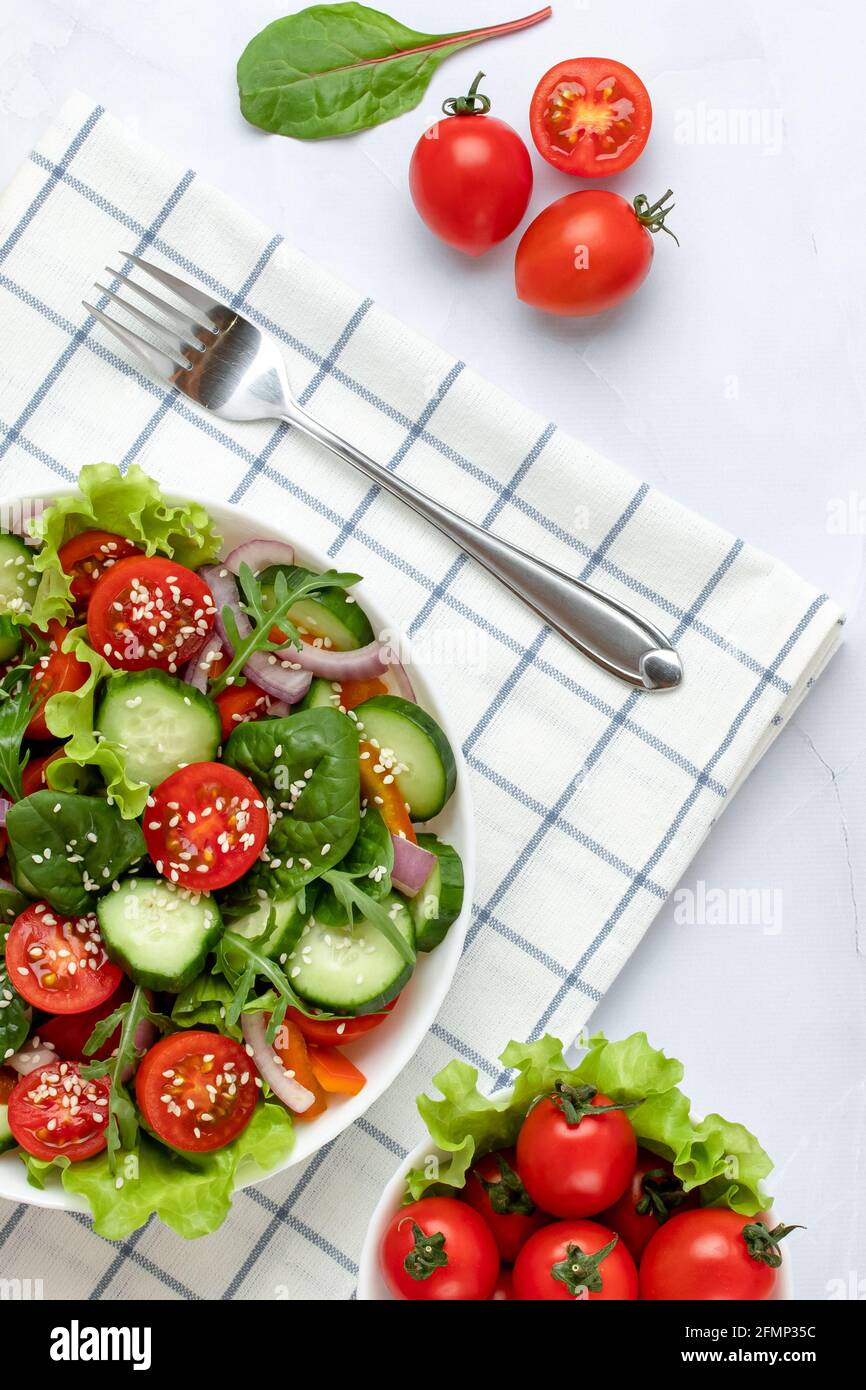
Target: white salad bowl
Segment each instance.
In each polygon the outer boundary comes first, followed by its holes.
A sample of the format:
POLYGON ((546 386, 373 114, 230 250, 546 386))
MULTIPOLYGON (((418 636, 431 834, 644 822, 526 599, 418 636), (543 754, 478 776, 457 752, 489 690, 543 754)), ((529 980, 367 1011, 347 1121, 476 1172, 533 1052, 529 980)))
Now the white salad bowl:
MULTIPOLYGON (((398 1301, 390 1291, 382 1276, 379 1261, 380 1246, 386 1230, 393 1216, 402 1204, 405 1193, 405 1175, 411 1169, 421 1168, 430 1160, 444 1161, 449 1157, 428 1139, 421 1142, 400 1164, 384 1189, 370 1221, 361 1254, 356 1298, 362 1301, 398 1301)), ((790 1262, 786 1243, 786 1248, 773 1296, 773 1301, 785 1301, 794 1298, 790 1262)), ((511 1093, 510 1086, 494 1093, 497 1099, 506 1099, 511 1093)), ((771 1224, 776 1224, 772 1209, 768 1214, 771 1224)))
MULTIPOLYGON (((404 664, 410 664, 412 682, 421 703, 443 728, 453 748, 457 769, 456 789, 445 809, 426 826, 457 848, 463 863, 465 883, 463 910, 435 951, 419 957, 415 972, 402 994, 392 1018, 353 1044, 348 1054, 367 1076, 367 1085, 354 1097, 330 1096, 327 1112, 311 1121, 296 1124, 294 1149, 284 1163, 266 1174, 240 1169, 238 1187, 250 1185, 308 1159, 360 1117, 389 1087, 411 1059, 435 1019, 449 989, 461 955, 473 899, 476 847, 469 780, 459 741, 447 713, 447 705, 426 673, 412 662, 412 644, 389 620, 375 593, 363 580, 353 591, 377 632, 387 630, 398 643, 404 664)), ((333 561, 300 540, 304 523, 276 527, 244 514, 240 509, 195 492, 194 499, 206 507, 223 536, 225 553, 243 542, 261 537, 293 544, 299 562, 315 570, 333 569, 333 561)), ((55 1178, 41 1191, 28 1183, 24 1165, 15 1150, 0 1156, 0 1199, 71 1211, 87 1211, 87 1205, 66 1192, 55 1178)), ((32 494, 28 502, 75 493, 75 487, 59 487, 43 494, 32 494)), ((16 499, 0 500, 0 516, 15 515, 16 499)))

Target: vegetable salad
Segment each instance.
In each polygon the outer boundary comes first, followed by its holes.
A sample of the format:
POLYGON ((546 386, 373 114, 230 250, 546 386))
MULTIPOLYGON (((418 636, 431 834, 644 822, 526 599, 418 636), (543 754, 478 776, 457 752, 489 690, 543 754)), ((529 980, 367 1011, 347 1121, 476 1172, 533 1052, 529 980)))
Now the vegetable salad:
POLYGON ((439 813, 454 792, 457 768, 447 737, 416 700, 408 675, 381 643, 351 591, 360 576, 303 569, 288 544, 254 540, 226 554, 204 507, 170 503, 140 468, 84 467, 77 494, 50 504, 25 536, 0 534, 0 836, 8 874, 0 883, 0 1149, 18 1149, 36 1186, 57 1169, 65 1189, 88 1200, 99 1233, 119 1239, 156 1213, 185 1237, 211 1232, 225 1216, 240 1164, 273 1169, 290 1154, 295 1128, 366 1085, 350 1046, 373 1029, 399 1027, 399 996, 413 974, 418 952, 435 949, 462 910, 464 874, 457 851, 420 827, 439 813))

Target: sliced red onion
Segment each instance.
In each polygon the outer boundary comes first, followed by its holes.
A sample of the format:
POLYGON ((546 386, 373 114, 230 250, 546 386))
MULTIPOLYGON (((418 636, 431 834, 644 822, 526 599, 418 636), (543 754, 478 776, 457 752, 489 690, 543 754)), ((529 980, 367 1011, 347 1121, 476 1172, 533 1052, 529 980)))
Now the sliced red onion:
POLYGON ((13 803, 8 799, 0 797, 0 827, 5 826, 6 818, 7 813, 13 803))
POLYGON ((296 1113, 303 1114, 314 1104, 316 1098, 314 1094, 289 1075, 271 1045, 266 1040, 268 1014, 258 1012, 241 1015, 241 1025, 244 1037, 250 1049, 259 1074, 278 1098, 290 1109, 296 1113))
POLYGON ((212 635, 208 641, 198 654, 187 663, 183 673, 183 680, 202 693, 206 693, 208 681, 208 669, 212 662, 216 661, 223 653, 222 642, 212 635))
POLYGON ((3 1065, 11 1068, 16 1071, 19 1075, 24 1076, 40 1068, 55 1064, 60 1060, 55 1049, 47 1044, 41 1043, 37 1036, 11 1057, 5 1059, 3 1065))
POLYGON ((290 707, 285 701, 269 697, 268 716, 274 718, 281 718, 290 715, 290 707))
POLYGON ((429 877, 436 863, 436 855, 402 836, 392 833, 391 837, 394 849, 394 863, 391 876, 393 885, 409 896, 414 897, 421 889, 429 877))
MULTIPOLYGON (((292 669, 282 663, 291 659, 281 653, 255 652, 244 665, 244 673, 269 695, 291 705, 303 698, 310 686, 312 677, 308 671, 292 669)), ((222 618, 222 611, 226 606, 233 611, 241 639, 251 632, 250 620, 241 608, 235 578, 225 565, 215 565, 204 568, 200 573, 210 588, 216 604, 216 627, 227 652, 233 651, 222 618)))
MULTIPOLYGON (((146 1017, 140 1020, 137 1026, 134 1037, 134 1044, 137 1056, 147 1052, 156 1040, 157 1034, 156 1026, 146 1017)), ((136 1069, 138 1062, 131 1062, 124 1068, 121 1079, 124 1083, 128 1082, 136 1069)))
POLYGON ((0 889, 9 891, 14 893, 18 892, 15 885, 8 880, 0 878, 0 889))
POLYGON ((374 641, 366 646, 348 651, 341 651, 302 643, 300 651, 293 647, 285 648, 276 653, 277 657, 291 661, 299 665, 311 675, 337 681, 363 679, 380 676, 389 668, 382 642, 374 641))
POLYGON ((398 694, 412 703, 418 703, 415 693, 408 675, 403 665, 399 661, 394 661, 389 664, 388 671, 388 676, 395 686, 398 694))
POLYGON ((254 539, 238 546, 230 552, 223 564, 235 575, 239 574, 241 564, 246 563, 254 574, 259 574, 272 566, 281 565, 289 566, 294 564, 294 548, 287 543, 262 539, 254 539))

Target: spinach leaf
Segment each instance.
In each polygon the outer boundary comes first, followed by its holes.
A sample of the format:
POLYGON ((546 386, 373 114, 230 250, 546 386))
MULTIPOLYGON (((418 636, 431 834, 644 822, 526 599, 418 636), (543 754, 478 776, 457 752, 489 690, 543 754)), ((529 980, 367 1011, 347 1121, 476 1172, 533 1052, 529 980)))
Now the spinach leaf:
POLYGON ((30 681, 32 669, 48 647, 41 635, 31 628, 28 632, 31 649, 26 658, 11 668, 0 681, 0 785, 14 801, 23 797, 21 775, 29 759, 29 753, 22 751, 22 744, 26 730, 34 711, 34 701, 30 681))
POLYGON ((237 74, 242 114, 250 123, 269 131, 302 139, 316 139, 347 134, 382 123, 417 106, 439 64, 453 53, 482 40, 521 29, 551 16, 550 6, 520 20, 451 34, 433 35, 413 30, 386 14, 358 3, 316 5, 271 23, 250 42, 239 60, 237 74))
POLYGON ((10 981, 5 959, 5 945, 9 930, 15 918, 27 905, 27 901, 13 890, 3 888, 0 892, 0 1064, 20 1048, 26 1040, 29 1030, 30 1014, 26 1002, 18 993, 10 981))
POLYGON ((103 892, 147 851, 141 829, 137 821, 124 821, 118 809, 101 798, 43 789, 14 804, 8 811, 6 825, 9 838, 9 860, 15 884, 31 896, 46 899, 55 910, 68 915, 82 914, 91 908, 94 896, 103 892))
POLYGON ((299 712, 290 717, 243 724, 232 730, 222 761, 246 774, 272 804, 275 817, 265 854, 250 874, 251 891, 264 890, 270 898, 287 897, 340 862, 355 840, 360 825, 358 737, 354 722, 334 708, 321 707, 299 712))
MULTIPOLYGON (((334 870, 355 880, 369 898, 377 902, 390 892, 394 853, 391 835, 377 807, 368 806, 361 816, 359 832, 347 855, 334 870)), ((315 904, 315 916, 324 924, 337 927, 345 924, 351 917, 329 882, 323 885, 315 904)))
POLYGON ((267 602, 260 582, 246 563, 241 563, 238 576, 242 611, 250 621, 249 631, 241 632, 235 612, 229 606, 223 607, 222 614, 231 660, 210 687, 211 697, 215 696, 240 679, 250 657, 257 652, 274 652, 291 645, 300 649, 302 644, 299 632, 288 616, 290 609, 305 595, 327 589, 350 587, 359 581, 360 575, 331 571, 317 574, 297 568, 289 580, 284 569, 277 572, 271 601, 267 602), (272 640, 270 634, 278 622, 281 636, 279 641, 272 640))
POLYGON ((110 1076, 108 1119, 106 1127, 107 1154, 110 1171, 115 1172, 118 1151, 130 1152, 135 1149, 138 1138, 138 1119, 136 1109, 123 1080, 124 1073, 133 1070, 138 1056, 135 1039, 139 1024, 147 1019, 163 1032, 171 1028, 171 1020, 151 1010, 146 993, 142 986, 136 985, 130 999, 122 1004, 110 1015, 96 1024, 83 1049, 86 1056, 90 1056, 105 1045, 119 1026, 121 1031, 117 1048, 109 1059, 80 1066, 81 1074, 86 1080, 110 1076))

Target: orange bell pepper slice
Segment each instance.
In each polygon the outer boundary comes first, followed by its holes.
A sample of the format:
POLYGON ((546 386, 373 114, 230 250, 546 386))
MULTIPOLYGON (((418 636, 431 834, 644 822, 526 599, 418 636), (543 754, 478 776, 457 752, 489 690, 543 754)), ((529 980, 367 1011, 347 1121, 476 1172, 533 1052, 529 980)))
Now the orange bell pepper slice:
POLYGON ((386 825, 391 832, 400 835, 417 844, 417 838, 405 802, 395 779, 378 762, 378 749, 371 743, 361 739, 359 746, 360 768, 360 781, 362 801, 376 806, 382 815, 386 825), (384 780, 390 776, 391 781, 384 780))
POLYGON ((367 1082, 365 1076, 337 1047, 309 1045, 308 1048, 311 1067, 320 1085, 326 1092, 334 1094, 357 1095, 367 1082))
POLYGON ((340 705, 347 710, 354 709, 363 702, 375 696, 389 693, 387 685, 378 678, 374 677, 365 679, 343 680, 336 683, 340 685, 339 696, 340 705))
POLYGON ((313 1118, 327 1110, 327 1098, 314 1070, 306 1042, 298 1026, 290 1018, 285 1018, 278 1029, 274 1042, 274 1050, 287 1071, 291 1072, 300 1085, 313 1093, 316 1098, 314 1104, 295 1118, 302 1120, 313 1118))

